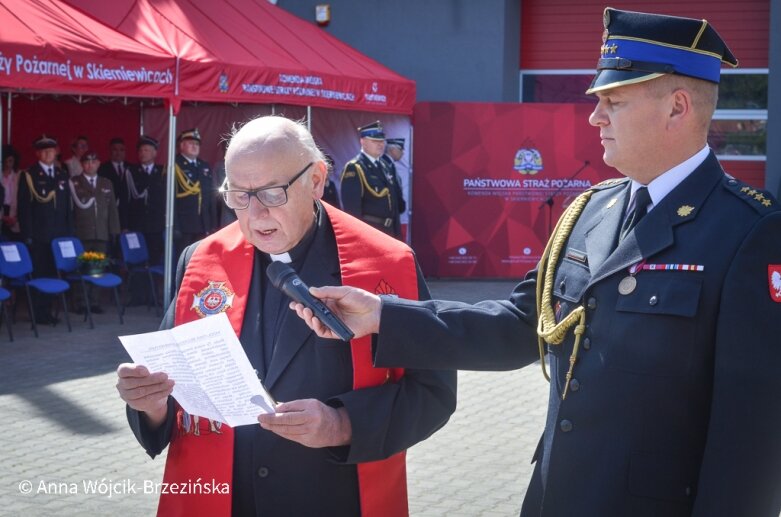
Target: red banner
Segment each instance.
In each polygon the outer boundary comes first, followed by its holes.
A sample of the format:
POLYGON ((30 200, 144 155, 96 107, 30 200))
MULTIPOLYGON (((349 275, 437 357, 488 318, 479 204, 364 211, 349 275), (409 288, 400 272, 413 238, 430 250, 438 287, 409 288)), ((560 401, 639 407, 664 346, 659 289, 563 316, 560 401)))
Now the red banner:
POLYGON ((531 104, 418 103, 414 115, 415 141, 414 155, 412 235, 414 248, 425 274, 438 277, 520 278, 537 264, 551 229, 565 208, 583 190, 605 179, 621 175, 603 163, 598 129, 587 124, 592 105, 531 104))

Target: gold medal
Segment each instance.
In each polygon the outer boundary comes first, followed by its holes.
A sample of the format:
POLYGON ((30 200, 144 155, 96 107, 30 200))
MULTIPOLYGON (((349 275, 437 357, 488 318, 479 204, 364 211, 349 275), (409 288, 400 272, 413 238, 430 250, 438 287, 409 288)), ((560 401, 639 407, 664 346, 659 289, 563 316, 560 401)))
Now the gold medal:
POLYGON ((626 295, 630 294, 635 290, 637 282, 636 278, 633 276, 627 276, 620 281, 618 288, 619 293, 622 295, 626 295))

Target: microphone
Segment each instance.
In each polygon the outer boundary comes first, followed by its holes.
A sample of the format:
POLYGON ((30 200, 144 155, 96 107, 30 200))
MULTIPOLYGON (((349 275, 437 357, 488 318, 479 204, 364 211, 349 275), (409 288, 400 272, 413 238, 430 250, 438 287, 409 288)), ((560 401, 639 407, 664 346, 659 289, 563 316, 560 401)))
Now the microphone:
POLYGON ((342 340, 348 342, 354 337, 354 333, 335 315, 330 311, 324 303, 317 299, 309 293, 309 288, 290 266, 280 261, 274 261, 269 264, 266 272, 273 286, 280 290, 294 301, 300 303, 311 310, 317 318, 342 340))

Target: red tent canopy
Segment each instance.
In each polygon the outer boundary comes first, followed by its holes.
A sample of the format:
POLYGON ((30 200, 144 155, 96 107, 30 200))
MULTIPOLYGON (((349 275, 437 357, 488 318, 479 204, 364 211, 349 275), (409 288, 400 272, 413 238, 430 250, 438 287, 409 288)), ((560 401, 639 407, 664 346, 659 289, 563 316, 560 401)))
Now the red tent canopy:
POLYGON ((178 56, 179 77, 177 93, 180 99, 222 102, 278 103, 379 112, 411 114, 415 99, 415 84, 363 55, 317 27, 265 1, 246 0, 66 0, 70 3, 141 43, 178 56))
POLYGON ((147 47, 116 31, 59 0, 0 0, 0 88, 20 89, 37 92, 154 97, 170 97, 174 94, 175 60, 172 54, 147 47))

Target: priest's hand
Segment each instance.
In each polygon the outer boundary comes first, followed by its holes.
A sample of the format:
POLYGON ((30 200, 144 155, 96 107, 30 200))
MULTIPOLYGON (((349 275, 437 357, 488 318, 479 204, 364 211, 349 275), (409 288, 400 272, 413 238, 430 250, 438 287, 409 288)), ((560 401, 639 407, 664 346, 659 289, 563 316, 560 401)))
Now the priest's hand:
POLYGON ((167 374, 163 372, 150 373, 145 366, 132 363, 122 363, 117 370, 118 380, 116 387, 121 397, 131 408, 144 413, 151 428, 157 428, 165 421, 167 414, 167 400, 173 389, 174 381, 168 378, 167 374))
POLYGON ((272 414, 261 414, 258 418, 261 427, 289 440, 299 443, 308 447, 317 448, 347 445, 351 443, 352 430, 349 416, 345 408, 334 408, 314 399, 303 399, 278 404, 275 409, 276 413, 272 414))
MULTIPOLYGON (((310 293, 325 303, 332 312, 342 320, 353 332, 356 338, 379 332, 382 303, 380 298, 376 295, 355 287, 342 286, 338 287, 310 287, 310 293)), ((315 316, 311 310, 296 302, 291 302, 290 306, 307 324, 319 337, 329 339, 340 339, 315 316)))

